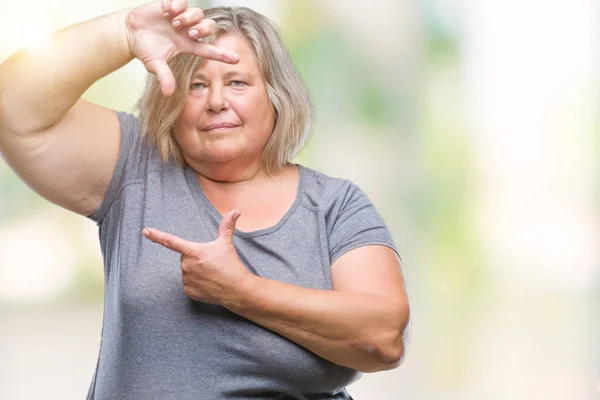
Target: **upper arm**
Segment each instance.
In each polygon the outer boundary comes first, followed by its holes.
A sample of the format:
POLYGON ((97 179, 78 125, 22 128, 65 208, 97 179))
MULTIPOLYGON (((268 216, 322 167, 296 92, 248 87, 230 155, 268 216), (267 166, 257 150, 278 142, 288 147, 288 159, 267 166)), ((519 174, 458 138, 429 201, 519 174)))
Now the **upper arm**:
POLYGON ((385 298, 393 304, 403 308, 408 315, 408 299, 400 260, 396 252, 387 246, 377 245, 366 245, 349 251, 339 257, 331 266, 333 289, 338 291, 376 295, 385 298))
POLYGON ((346 190, 340 193, 335 211, 330 214, 336 215, 330 222, 331 229, 328 236, 329 254, 331 262, 331 270, 333 289, 341 291, 374 295, 386 299, 386 303, 393 307, 394 315, 399 315, 398 326, 406 326, 409 312, 408 299, 399 256, 391 234, 383 219, 365 193, 356 184, 349 184, 346 190))
POLYGON ((41 196, 53 203, 84 216, 90 215, 99 206, 108 187, 118 159, 120 135, 119 121, 114 111, 80 99, 59 122, 42 131, 25 135, 19 135, 8 132, 0 132, 0 150, 8 164, 23 181, 41 196))
MULTIPOLYGON (((404 356, 406 335, 410 316, 410 307, 401 268, 401 262, 396 252, 387 246, 377 245, 366 245, 351 250, 341 255, 331 266, 332 273, 333 289, 337 291, 370 295, 379 299, 377 311, 379 324, 372 338, 376 338, 380 340, 367 340, 366 348, 372 349, 373 344, 387 360, 382 367, 368 372, 372 372, 394 368, 399 365, 404 356)), ((363 348, 363 341, 359 339, 358 344, 363 348)))

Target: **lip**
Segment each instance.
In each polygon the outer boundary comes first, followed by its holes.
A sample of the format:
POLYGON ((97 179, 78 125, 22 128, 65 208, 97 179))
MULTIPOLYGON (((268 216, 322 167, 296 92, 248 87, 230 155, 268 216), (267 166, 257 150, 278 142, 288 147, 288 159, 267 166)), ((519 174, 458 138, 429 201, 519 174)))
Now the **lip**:
POLYGON ((240 126, 239 125, 231 123, 216 123, 203 127, 202 130, 205 131, 209 131, 224 130, 234 128, 238 126, 240 126))

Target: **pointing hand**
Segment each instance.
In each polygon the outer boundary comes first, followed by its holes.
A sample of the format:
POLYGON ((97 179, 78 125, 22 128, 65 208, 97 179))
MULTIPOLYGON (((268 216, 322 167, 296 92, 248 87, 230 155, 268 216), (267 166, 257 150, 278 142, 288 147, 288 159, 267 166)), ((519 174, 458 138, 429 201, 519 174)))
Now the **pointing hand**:
POLYGON ((229 299, 239 291, 251 274, 239 258, 233 243, 233 237, 236 222, 240 215, 239 211, 233 210, 224 216, 220 224, 216 240, 208 243, 191 242, 173 235, 151 228, 145 228, 143 232, 144 236, 154 242, 181 254, 181 267, 184 293, 193 300, 214 304, 223 304, 225 299, 229 299))

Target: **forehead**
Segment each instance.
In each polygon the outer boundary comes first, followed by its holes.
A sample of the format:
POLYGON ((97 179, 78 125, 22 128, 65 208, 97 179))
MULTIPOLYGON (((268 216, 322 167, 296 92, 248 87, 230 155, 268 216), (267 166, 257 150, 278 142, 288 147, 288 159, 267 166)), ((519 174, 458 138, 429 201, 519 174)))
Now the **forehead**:
POLYGON ((203 60, 198 67, 194 74, 204 74, 212 71, 224 73, 232 71, 237 71, 249 74, 260 74, 257 61, 253 51, 249 43, 242 37, 236 34, 227 33, 216 38, 213 44, 220 48, 234 52, 240 56, 240 61, 236 64, 229 64, 212 60, 203 60))

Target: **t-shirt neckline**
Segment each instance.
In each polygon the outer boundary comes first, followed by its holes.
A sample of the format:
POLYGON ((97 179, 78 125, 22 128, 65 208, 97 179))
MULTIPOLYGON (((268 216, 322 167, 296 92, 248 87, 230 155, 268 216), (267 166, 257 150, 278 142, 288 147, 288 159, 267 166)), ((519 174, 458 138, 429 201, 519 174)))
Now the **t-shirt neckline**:
MULTIPOLYGON (((299 171, 299 179, 297 187, 295 200, 281 219, 273 226, 266 228, 248 232, 242 231, 236 228, 234 232, 235 236, 243 238, 250 238, 270 234, 280 229, 293 214, 296 210, 301 202, 306 182, 306 169, 300 164, 293 164, 296 165, 299 171)), ((194 196, 195 200, 196 200, 199 211, 203 208, 200 200, 217 218, 219 222, 223 217, 205 194, 200 185, 193 169, 189 165, 185 165, 185 172, 189 182, 198 196, 194 196)))

